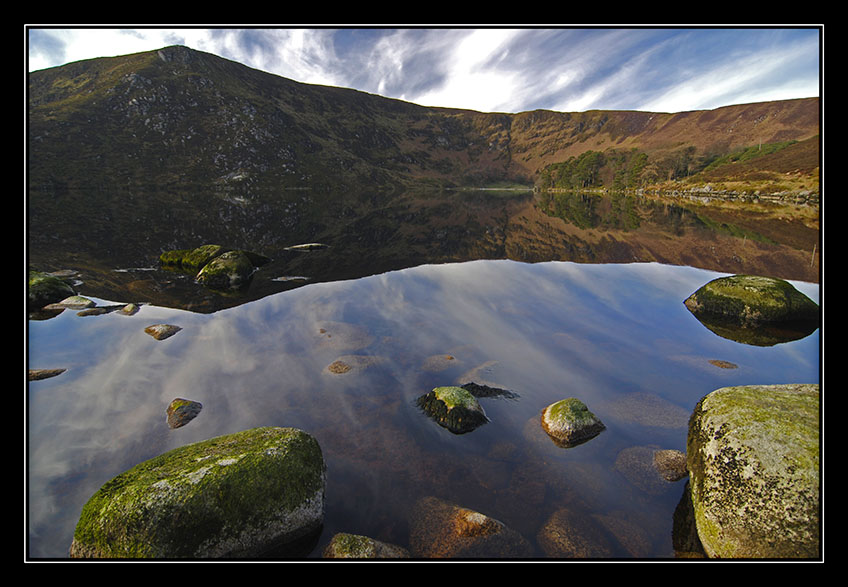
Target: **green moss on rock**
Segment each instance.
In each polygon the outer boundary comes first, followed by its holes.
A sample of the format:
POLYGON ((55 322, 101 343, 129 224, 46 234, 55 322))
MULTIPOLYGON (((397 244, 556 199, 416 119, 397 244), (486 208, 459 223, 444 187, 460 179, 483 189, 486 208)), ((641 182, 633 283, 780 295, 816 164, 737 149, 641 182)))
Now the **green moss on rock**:
POLYGON ((198 270, 215 258, 228 250, 224 246, 212 244, 207 244, 193 249, 180 249, 165 251, 160 256, 160 263, 166 266, 180 267, 186 270, 198 270))
POLYGON ((240 286, 247 282, 253 273, 254 267, 247 255, 240 251, 229 251, 214 258, 201 269, 197 276, 197 281, 209 287, 224 289, 240 286))
POLYGON ((697 316, 704 315, 736 319, 751 323, 776 323, 817 321, 819 316, 819 306, 787 282, 776 278, 747 275, 734 275, 713 280, 698 289, 684 303, 691 312, 697 316))
POLYGON ((605 429, 605 425, 590 411, 584 403, 575 398, 567 398, 550 405, 543 410, 541 417, 542 426, 546 433, 558 444, 565 447, 575 446, 592 439, 605 429))
POLYGON ((33 310, 38 310, 49 304, 58 302, 70 296, 76 295, 73 288, 63 280, 47 273, 36 271, 29 271, 28 278, 28 309, 33 310))
POLYGON ((485 411, 471 392, 461 387, 453 386, 436 387, 430 392, 418 398, 418 405, 433 419, 440 425, 457 434, 470 432, 488 421, 485 411))
POLYGON ((325 480, 325 465, 320 447, 315 439, 303 431, 291 428, 264 427, 219 437, 178 448, 140 464, 105 483, 83 507, 70 551, 72 558, 229 558, 256 556, 302 538, 320 529, 323 519, 325 480))

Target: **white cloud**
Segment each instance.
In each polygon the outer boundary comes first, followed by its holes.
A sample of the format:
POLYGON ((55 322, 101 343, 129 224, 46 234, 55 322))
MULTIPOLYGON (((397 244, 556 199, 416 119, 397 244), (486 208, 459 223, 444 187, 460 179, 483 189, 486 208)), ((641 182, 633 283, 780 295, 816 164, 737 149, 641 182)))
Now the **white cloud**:
POLYGON ((152 50, 171 44, 182 44, 301 82, 348 87, 426 105, 512 112, 542 108, 570 111, 594 109, 633 109, 676 112, 753 101, 818 95, 818 63, 819 41, 817 31, 776 30, 578 29, 345 29, 341 31, 321 28, 175 29, 30 29, 29 68, 33 70, 83 59, 152 50))

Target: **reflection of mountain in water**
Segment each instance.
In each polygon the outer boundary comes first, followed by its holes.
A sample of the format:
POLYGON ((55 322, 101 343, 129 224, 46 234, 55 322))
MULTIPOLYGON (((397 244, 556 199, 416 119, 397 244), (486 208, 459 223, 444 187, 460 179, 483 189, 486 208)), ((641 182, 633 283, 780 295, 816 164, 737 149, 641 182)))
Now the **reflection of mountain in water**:
MULTIPOLYGON (((83 226, 66 227, 67 233, 30 239, 30 266, 41 270, 76 269, 83 272, 82 292, 107 299, 141 301, 207 313, 308 283, 349 279, 425 264, 485 259, 511 259, 530 263, 555 260, 595 263, 656 262, 697 267, 732 273, 751 273, 816 282, 819 268, 809 260, 818 238, 818 229, 796 220, 779 219, 765 210, 695 203, 618 194, 496 192, 488 190, 406 194, 338 194, 303 190, 274 193, 214 193, 172 195, 167 206, 155 205, 162 197, 128 193, 122 201, 130 212, 103 211, 83 226), (152 269, 161 251, 174 248, 191 248, 208 243, 252 250, 273 260, 258 270, 246 291, 230 297, 194 285, 192 276, 152 269), (292 245, 318 242, 328 246, 317 250, 291 250, 292 245), (142 267, 149 269, 115 272, 115 268, 142 267)), ((50 217, 50 208, 36 205, 35 219, 54 226, 68 226, 50 217)))

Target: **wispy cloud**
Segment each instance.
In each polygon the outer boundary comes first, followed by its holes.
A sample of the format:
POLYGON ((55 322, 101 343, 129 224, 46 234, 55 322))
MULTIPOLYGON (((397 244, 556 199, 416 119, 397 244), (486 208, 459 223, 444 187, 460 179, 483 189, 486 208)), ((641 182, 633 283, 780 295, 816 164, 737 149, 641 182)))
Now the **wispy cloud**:
POLYGON ((33 29, 29 29, 29 66, 31 71, 81 59, 145 51, 171 44, 182 44, 301 82, 348 87, 426 105, 512 112, 541 108, 568 111, 595 109, 631 109, 674 112, 762 100, 814 96, 819 94, 820 29, 812 28, 703 29, 589 28, 565 29, 518 28, 397 29, 367 28, 331 29, 327 28, 163 29, 33 29))

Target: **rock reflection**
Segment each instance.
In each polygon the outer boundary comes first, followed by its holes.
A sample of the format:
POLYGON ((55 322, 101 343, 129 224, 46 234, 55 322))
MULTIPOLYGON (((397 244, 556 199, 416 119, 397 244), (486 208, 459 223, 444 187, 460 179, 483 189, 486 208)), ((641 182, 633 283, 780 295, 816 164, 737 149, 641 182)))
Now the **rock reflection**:
POLYGON ((68 368, 60 377, 31 382, 28 399, 29 541, 34 557, 65 557, 80 508, 103 480, 176 446, 256 426, 293 426, 307 431, 319 441, 328 466, 327 508, 324 533, 309 556, 318 556, 331 535, 351 532, 407 547, 411 507, 422 497, 435 495, 498 520, 533 542, 555 513, 567 508, 614 537, 614 556, 666 556, 671 550, 670 527, 675 495, 655 494, 629 482, 615 469, 618 456, 629 446, 685 449, 685 419, 704 391, 725 385, 739 370, 695 368, 678 356, 724 356, 745 367, 744 377, 765 383, 817 379, 818 345, 813 338, 764 349, 735 345, 706 332, 679 301, 714 273, 656 264, 600 265, 479 261, 470 263, 421 266, 360 279, 308 285, 219 312, 203 314, 145 305, 133 317, 114 313, 82 318, 70 313, 29 324, 30 365, 68 368), (415 399, 439 386, 458 386, 474 382, 489 421, 469 434, 455 435, 437 426, 416 408, 415 399), (582 397, 608 428, 591 442, 564 451, 553 445, 540 426, 539 413, 546 405, 573 394, 582 397), (174 397, 187 397, 203 405, 202 414, 185 427, 169 429, 162 413, 174 397), (177 322, 183 330, 163 343, 145 335, 145 325, 177 322))

